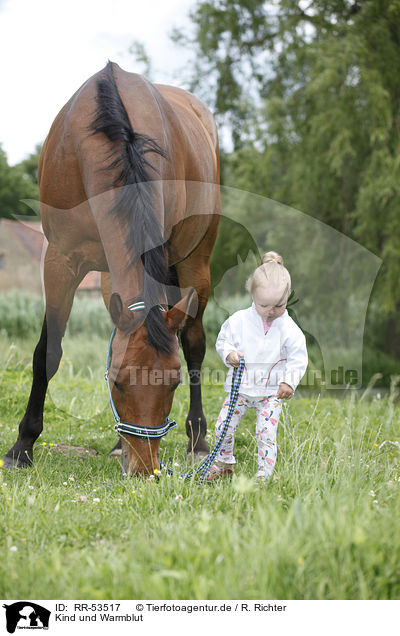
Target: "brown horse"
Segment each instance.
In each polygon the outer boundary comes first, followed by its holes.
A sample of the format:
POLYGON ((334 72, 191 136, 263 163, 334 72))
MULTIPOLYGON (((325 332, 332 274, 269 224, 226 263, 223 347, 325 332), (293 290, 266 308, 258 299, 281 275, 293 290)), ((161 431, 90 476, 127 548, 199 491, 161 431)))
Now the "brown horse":
MULTIPOLYGON (((4 457, 6 468, 29 465, 33 458, 33 444, 43 429, 43 409, 48 382, 57 371, 62 354, 61 343, 77 286, 89 270, 102 271, 103 295, 116 329, 112 347, 110 379, 112 397, 120 419, 145 428, 160 427, 169 413, 180 372, 177 337, 179 332, 190 379, 190 407, 186 422, 189 452, 207 455, 206 424, 201 401, 200 371, 205 352, 205 337, 201 321, 210 291, 209 261, 216 237, 219 217, 219 157, 217 131, 211 114, 201 101, 186 91, 169 86, 152 84, 141 76, 124 71, 110 61, 104 69, 89 79, 75 94, 56 117, 42 150, 39 165, 41 212, 44 231, 49 242, 44 263, 46 310, 41 335, 33 356, 33 381, 27 409, 20 424, 17 441, 4 457)), ((122 464, 125 472, 147 474, 159 467, 159 439, 122 434, 122 464)))

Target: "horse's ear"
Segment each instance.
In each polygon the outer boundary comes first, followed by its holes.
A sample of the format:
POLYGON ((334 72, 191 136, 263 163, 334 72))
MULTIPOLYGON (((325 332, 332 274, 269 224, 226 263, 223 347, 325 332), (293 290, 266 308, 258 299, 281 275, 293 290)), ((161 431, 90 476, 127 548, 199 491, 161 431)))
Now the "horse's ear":
POLYGON ((184 326, 188 315, 194 318, 196 316, 198 307, 198 297, 196 292, 193 287, 187 295, 183 298, 168 311, 165 318, 167 326, 171 329, 176 331, 184 326))
POLYGON ((121 297, 118 293, 113 293, 110 298, 109 307, 109 312, 114 325, 123 331, 129 331, 132 327, 134 320, 132 313, 128 309, 124 307, 121 297))

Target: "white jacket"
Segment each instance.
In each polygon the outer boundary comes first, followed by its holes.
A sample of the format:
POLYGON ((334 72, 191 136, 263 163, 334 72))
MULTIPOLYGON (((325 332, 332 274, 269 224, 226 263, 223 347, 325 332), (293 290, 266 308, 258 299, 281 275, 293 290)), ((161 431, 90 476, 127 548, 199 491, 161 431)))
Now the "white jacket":
POLYGON ((245 368, 242 378, 240 389, 240 393, 253 397, 276 395, 280 382, 285 382, 295 390, 306 370, 308 362, 305 335, 291 318, 286 309, 283 315, 275 319, 265 335, 263 320, 256 310, 253 302, 252 306, 244 310, 237 311, 223 323, 216 342, 216 350, 229 370, 224 386, 225 391, 230 392, 233 368, 225 359, 231 351, 237 350, 243 353, 245 361, 245 368))

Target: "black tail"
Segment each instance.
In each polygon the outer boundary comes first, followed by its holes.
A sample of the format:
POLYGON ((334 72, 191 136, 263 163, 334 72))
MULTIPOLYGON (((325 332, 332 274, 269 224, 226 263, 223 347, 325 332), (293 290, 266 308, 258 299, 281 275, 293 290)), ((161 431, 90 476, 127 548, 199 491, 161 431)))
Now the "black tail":
POLYGON ((164 291, 163 286, 168 280, 168 271, 166 259, 166 248, 159 222, 153 210, 155 193, 148 172, 153 167, 146 157, 146 153, 155 153, 167 159, 166 153, 155 140, 148 136, 134 131, 116 85, 112 63, 108 62, 105 71, 105 76, 97 81, 97 109, 95 119, 91 126, 93 134, 104 133, 112 144, 107 169, 120 169, 112 187, 119 187, 116 203, 112 211, 123 225, 126 235, 126 243, 131 255, 127 268, 138 263, 140 258, 143 264, 143 299, 148 310, 146 321, 149 343, 161 352, 170 353, 172 349, 172 337, 157 306, 162 299, 164 291))

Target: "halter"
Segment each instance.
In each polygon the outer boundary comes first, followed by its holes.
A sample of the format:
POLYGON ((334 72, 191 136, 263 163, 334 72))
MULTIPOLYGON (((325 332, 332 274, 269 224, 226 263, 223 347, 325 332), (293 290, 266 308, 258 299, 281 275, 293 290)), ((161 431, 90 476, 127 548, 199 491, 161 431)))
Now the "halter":
MULTIPOLYGON (((123 433, 135 437, 150 439, 155 439, 160 438, 167 434, 171 428, 176 427, 176 422, 167 416, 163 424, 156 427, 149 427, 121 421, 114 403, 112 396, 109 378, 109 371, 112 354, 112 343, 116 333, 116 329, 114 326, 110 339, 106 364, 105 378, 109 395, 111 409, 115 420, 114 430, 119 434, 123 433)), ((140 311, 145 309, 144 301, 139 301, 127 306, 132 311, 140 311)), ((160 311, 167 311, 160 305, 159 305, 160 311)))

